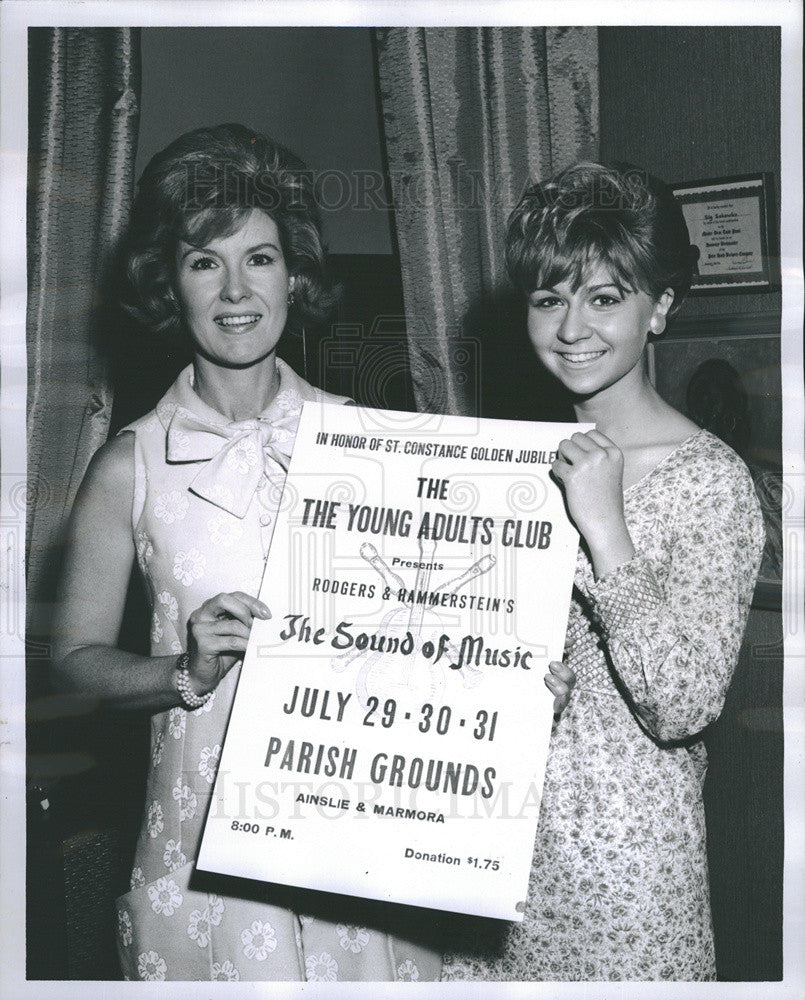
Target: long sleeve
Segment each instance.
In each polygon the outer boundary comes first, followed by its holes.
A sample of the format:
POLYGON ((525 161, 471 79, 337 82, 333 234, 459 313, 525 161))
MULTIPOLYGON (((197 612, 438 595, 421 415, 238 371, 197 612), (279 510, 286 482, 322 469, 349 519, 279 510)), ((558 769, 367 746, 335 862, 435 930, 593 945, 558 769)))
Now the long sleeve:
POLYGON ((712 449, 707 460, 685 469, 673 497, 668 498, 672 509, 659 513, 654 523, 663 538, 663 550, 637 544, 637 555, 612 573, 587 587, 587 595, 593 616, 602 633, 610 661, 643 727, 660 742, 675 742, 695 735, 719 716, 736 663, 763 548, 763 521, 749 472, 735 454, 722 446, 712 449))

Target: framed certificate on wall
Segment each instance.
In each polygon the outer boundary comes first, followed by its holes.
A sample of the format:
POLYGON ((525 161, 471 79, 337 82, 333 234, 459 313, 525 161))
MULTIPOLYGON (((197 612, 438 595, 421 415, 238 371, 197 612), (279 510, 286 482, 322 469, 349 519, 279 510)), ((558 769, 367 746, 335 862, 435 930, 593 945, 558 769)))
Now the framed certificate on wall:
POLYGON ((691 294, 707 294, 769 291, 779 287, 779 262, 774 235, 774 205, 771 174, 757 173, 719 179, 673 184, 674 194, 681 205, 692 243, 699 251, 691 287, 691 294))

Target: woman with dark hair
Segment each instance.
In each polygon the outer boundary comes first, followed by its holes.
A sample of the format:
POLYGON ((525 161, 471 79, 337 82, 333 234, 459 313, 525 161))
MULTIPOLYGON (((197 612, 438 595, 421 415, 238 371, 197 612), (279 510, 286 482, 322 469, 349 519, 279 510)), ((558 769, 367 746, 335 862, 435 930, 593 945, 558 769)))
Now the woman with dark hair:
POLYGON ((659 336, 689 290, 694 255, 682 214, 669 189, 642 171, 582 163, 527 191, 509 221, 506 259, 511 277, 528 299, 528 333, 540 361, 571 395, 578 420, 596 427, 562 442, 552 469, 581 538, 564 660, 577 676, 576 688, 553 730, 524 920, 501 933, 477 924, 470 947, 460 942, 445 960, 444 979, 638 980, 707 980, 715 977, 702 790, 706 761, 701 732, 719 716, 736 662, 763 545, 763 523, 749 472, 732 449, 668 405, 652 387, 644 360, 647 339, 659 336))
POLYGON ((181 330, 189 339, 194 357, 153 411, 129 426, 95 454, 75 502, 54 635, 55 676, 64 687, 93 694, 106 703, 152 713, 147 795, 129 892, 117 901, 119 951, 125 978, 156 980, 382 980, 439 978, 439 958, 432 952, 352 916, 341 923, 296 914, 286 901, 297 896, 211 876, 203 881, 193 869, 240 665, 253 620, 271 614, 257 597, 302 404, 346 402, 310 386, 275 355, 285 326, 324 314, 331 305, 311 178, 297 158, 269 139, 237 124, 189 132, 154 158, 144 172, 133 212, 128 267, 132 296, 129 307, 153 330, 181 330), (140 656, 116 648, 128 581, 136 558, 151 605, 151 656, 140 656))

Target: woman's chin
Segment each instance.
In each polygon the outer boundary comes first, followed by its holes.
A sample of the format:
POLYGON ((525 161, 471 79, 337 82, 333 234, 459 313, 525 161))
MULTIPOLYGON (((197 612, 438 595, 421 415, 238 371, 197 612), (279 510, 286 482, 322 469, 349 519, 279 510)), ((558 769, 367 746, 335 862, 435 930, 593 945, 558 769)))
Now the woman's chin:
POLYGON ((565 373, 558 374, 554 372, 554 376, 562 387, 575 398, 585 399, 593 396, 607 385, 606 381, 598 375, 589 372, 565 373))
POLYGON ((267 362, 275 360, 275 349, 256 353, 243 352, 237 353, 232 352, 224 355, 214 354, 196 346, 195 351, 196 356, 211 365, 224 370, 241 371, 257 367, 267 362))

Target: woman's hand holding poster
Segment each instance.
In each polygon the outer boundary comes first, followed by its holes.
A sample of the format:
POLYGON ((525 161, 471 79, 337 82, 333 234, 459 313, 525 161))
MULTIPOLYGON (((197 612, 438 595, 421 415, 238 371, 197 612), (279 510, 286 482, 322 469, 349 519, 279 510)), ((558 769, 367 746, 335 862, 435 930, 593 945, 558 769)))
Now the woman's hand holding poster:
POLYGON ((198 862, 201 869, 333 892, 513 920, 522 919, 552 718, 553 697, 543 682, 550 660, 561 660, 578 543, 550 469, 559 440, 587 426, 528 423, 305 404, 259 598, 273 611, 271 621, 255 620, 242 669, 198 862))

